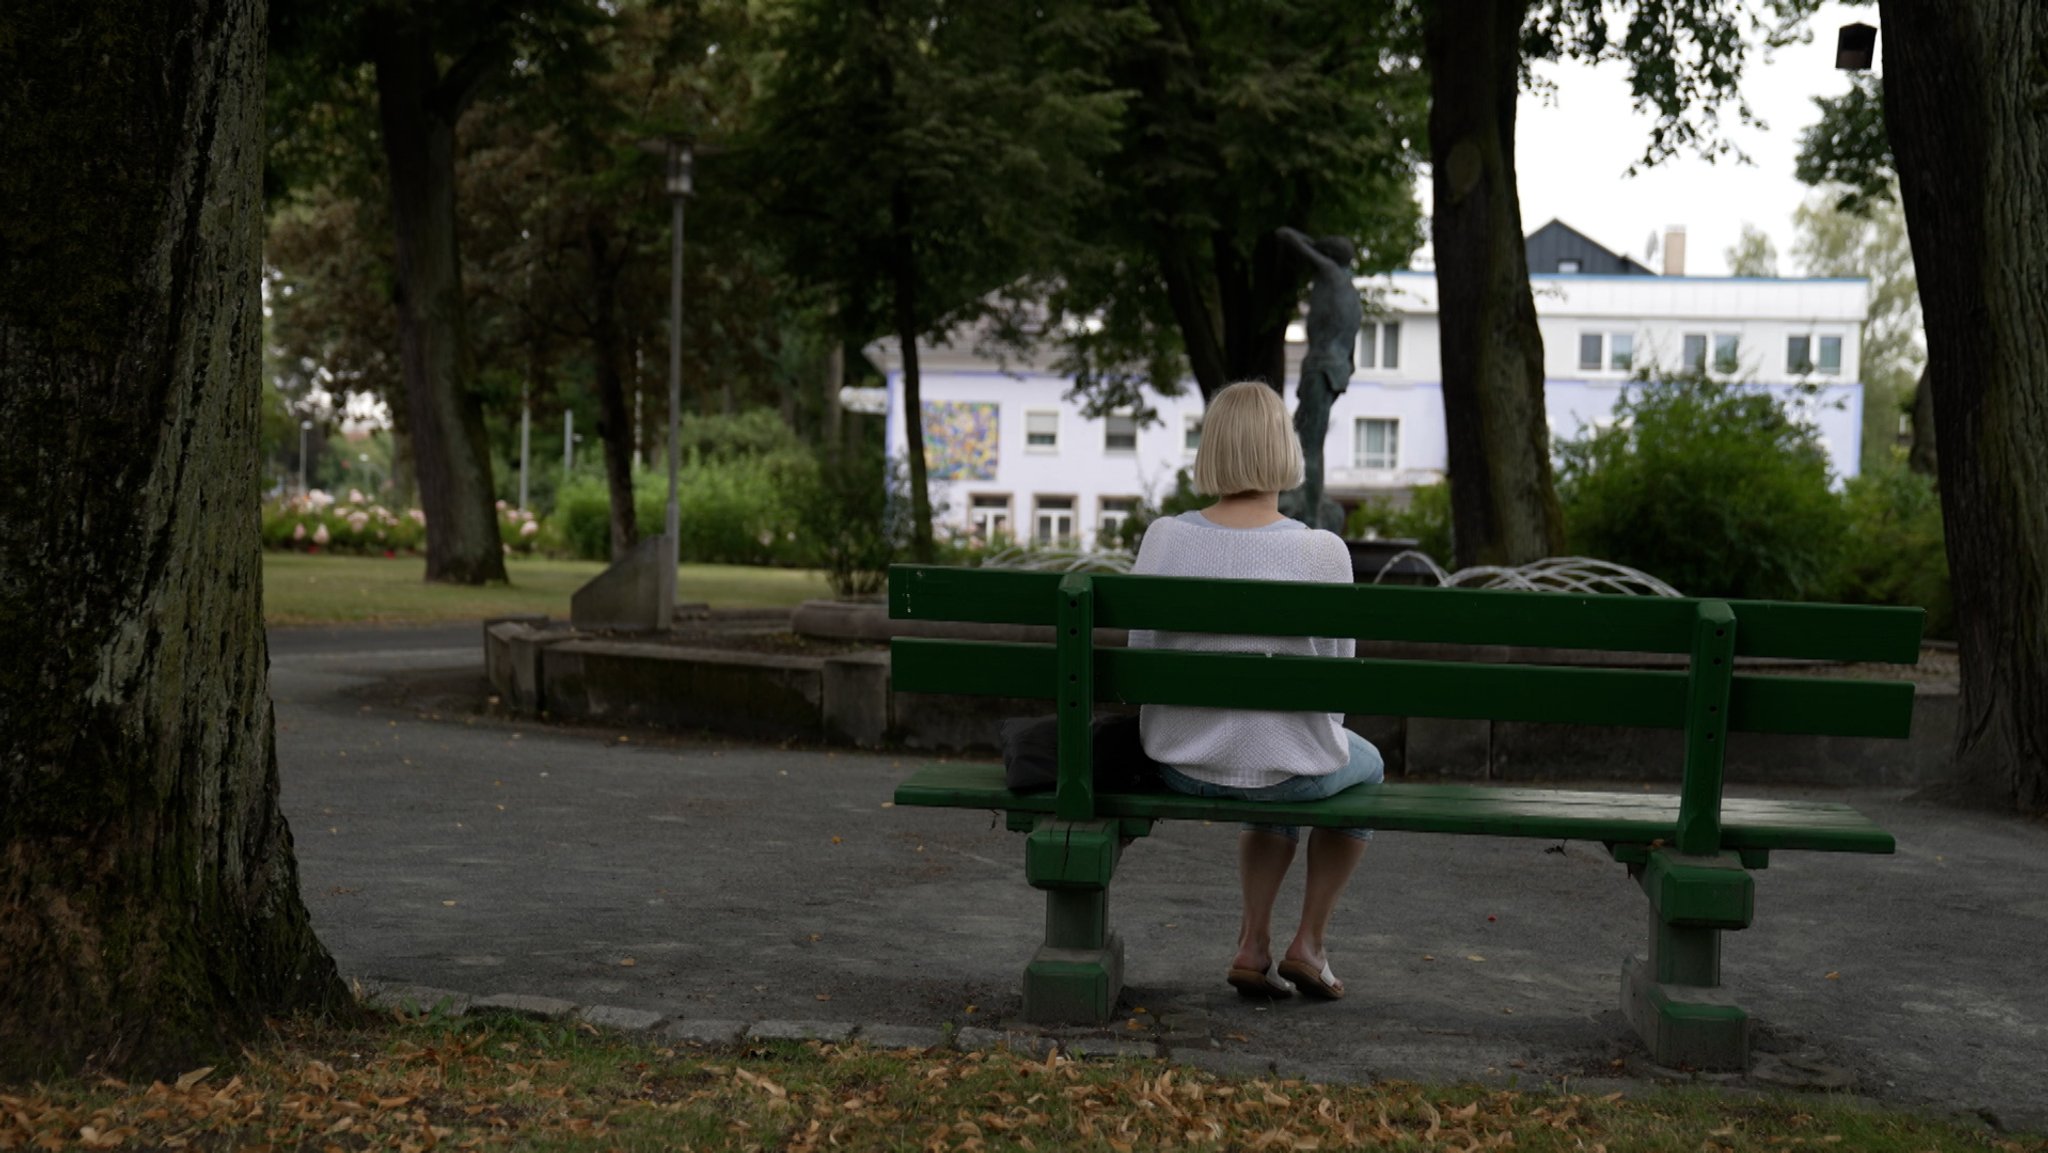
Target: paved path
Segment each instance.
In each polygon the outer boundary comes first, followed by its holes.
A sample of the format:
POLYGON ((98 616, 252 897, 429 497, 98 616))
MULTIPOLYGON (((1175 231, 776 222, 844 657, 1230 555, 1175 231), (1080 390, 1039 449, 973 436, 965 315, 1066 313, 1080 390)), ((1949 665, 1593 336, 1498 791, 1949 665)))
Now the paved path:
MULTIPOLYGON (((314 922, 346 973, 477 992, 535 994, 711 1019, 993 1024, 1017 1013, 1017 974, 1036 943, 1043 905, 1021 879, 1021 841, 976 812, 896 809, 885 804, 911 759, 516 723, 465 711, 483 692, 478 628, 278 630, 271 641, 284 791, 314 922)), ((1645 900, 1596 845, 1383 833, 1369 854, 1334 928, 1331 953, 1354 993, 1340 1004, 1257 1007, 1234 999, 1221 980, 1236 923, 1233 829, 1167 823, 1127 855, 1116 886, 1115 919, 1129 946, 1128 1037, 1283 1056, 1297 1071, 1428 1078, 1597 1078, 1643 1072, 1616 1003, 1621 958, 1644 945, 1645 900)), ((1886 858, 1784 853, 1758 879, 1758 927, 1727 938, 1726 981, 1761 1023, 1760 1049, 1853 1075, 1859 1092, 2048 1130, 2048 996, 2048 827, 1908 803, 1896 792, 1860 791, 1846 797, 1898 834, 1902 851, 1886 858)))

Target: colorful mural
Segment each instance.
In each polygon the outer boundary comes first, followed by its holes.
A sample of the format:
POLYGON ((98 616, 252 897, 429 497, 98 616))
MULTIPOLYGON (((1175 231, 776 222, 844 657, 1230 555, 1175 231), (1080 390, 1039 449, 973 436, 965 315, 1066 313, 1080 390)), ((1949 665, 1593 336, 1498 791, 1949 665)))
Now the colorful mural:
POLYGON ((924 442, 930 480, 936 481, 995 480, 999 457, 999 406, 995 402, 927 402, 922 405, 924 442))

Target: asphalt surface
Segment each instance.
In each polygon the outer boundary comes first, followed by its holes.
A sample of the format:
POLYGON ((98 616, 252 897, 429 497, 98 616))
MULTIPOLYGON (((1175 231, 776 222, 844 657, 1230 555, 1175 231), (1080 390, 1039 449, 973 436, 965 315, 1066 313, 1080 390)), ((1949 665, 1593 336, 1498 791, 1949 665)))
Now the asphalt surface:
MULTIPOLYGON (((641 731, 549 728, 489 714, 478 628, 273 630, 271 649, 285 803, 314 922, 345 974, 485 993, 537 994, 698 1017, 1000 1026, 1018 1013, 1017 979, 1041 932, 1043 900, 1022 881, 1022 841, 980 812, 891 808, 886 802, 918 758, 764 746, 641 731)), ((1300 1071, 1413 1079, 1556 1080, 1651 1076, 1617 1006, 1621 960, 1645 947, 1646 900, 1596 844, 1385 833, 1374 843, 1341 909, 1329 950, 1352 995, 1335 1004, 1240 1002, 1222 982, 1238 922, 1233 828, 1167 823, 1127 852, 1113 891, 1113 918, 1129 949, 1122 1035, 1278 1056, 1300 1071)), ((1895 857, 1782 853, 1758 876, 1756 926, 1727 936, 1723 980, 1758 1021, 1758 1051, 1881 1100, 2048 1131, 2048 826, 1914 803, 1897 791, 1730 790, 1749 794, 1846 799, 1896 833, 1895 857)), ((1298 867, 1280 910, 1298 909, 1298 867)))

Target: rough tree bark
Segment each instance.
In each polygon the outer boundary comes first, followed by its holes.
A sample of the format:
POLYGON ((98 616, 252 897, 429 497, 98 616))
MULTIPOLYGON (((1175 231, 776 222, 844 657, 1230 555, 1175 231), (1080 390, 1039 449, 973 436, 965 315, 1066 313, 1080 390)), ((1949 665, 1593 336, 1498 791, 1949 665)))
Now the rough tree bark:
POLYGON ((10 648, 0 667, 0 1083, 85 1067, 163 1074, 221 1054, 259 1029, 266 1014, 345 1004, 346 995, 301 903, 290 831, 281 813, 262 623, 257 503, 264 18, 262 0, 131 0, 94 4, 30 0, 0 10, 0 288, 0 464, 0 629, 10 648))
POLYGON ((917 271, 912 208, 908 190, 900 183, 893 189, 891 199, 893 280, 894 284, 893 318, 902 353, 904 413, 912 506, 912 556, 918 563, 930 563, 934 556, 933 530, 923 426, 918 340, 920 330, 916 305, 917 271))
POLYGON ((480 404, 471 389, 475 369, 466 324, 456 224, 454 149, 456 123, 492 63, 485 48, 443 73, 422 16, 410 8, 378 10, 370 27, 383 144, 395 224, 396 298, 403 370, 421 507, 426 516, 427 580, 471 584, 507 580, 494 503, 494 482, 480 404))
POLYGON ((2048 342, 2048 77, 2048 11, 2035 0, 1882 0, 1885 118, 1900 181, 1925 321, 1939 455, 1937 459, 1963 675, 1955 791, 1966 800, 2030 812, 2048 811, 2048 342))
POLYGON ((1433 230, 1456 563, 1461 567, 1479 564, 1521 564, 1563 551, 1562 518, 1553 482, 1544 404, 1543 348, 1529 283, 1514 163, 1514 137, 1525 0, 1438 1, 1427 7, 1425 37, 1432 95, 1429 128, 1433 190, 1433 230))
POLYGON ((598 433, 603 445, 610 520, 611 557, 620 560, 639 542, 632 474, 635 431, 626 396, 627 354, 618 317, 622 268, 631 244, 616 246, 603 223, 593 220, 585 228, 585 246, 592 296, 590 336, 596 385, 600 406, 598 433))

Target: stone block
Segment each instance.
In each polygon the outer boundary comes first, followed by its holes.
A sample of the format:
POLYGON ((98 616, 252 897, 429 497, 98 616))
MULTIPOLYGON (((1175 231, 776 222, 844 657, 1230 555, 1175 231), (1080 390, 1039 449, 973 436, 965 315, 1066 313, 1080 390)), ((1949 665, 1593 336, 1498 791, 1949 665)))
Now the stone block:
POLYGON ((670 1022, 659 1030, 660 1037, 671 1042, 701 1046, 720 1046, 737 1042, 747 1029, 747 1022, 732 1020, 698 1019, 681 1019, 670 1022))
POLYGON ((954 1038, 955 1047, 964 1052, 987 1051, 997 1049, 1007 1049, 1020 1054, 1042 1055, 1057 1046, 1057 1040, 1035 1033, 1010 1032, 970 1026, 958 1031, 954 1038))
POLYGON ((1169 1055, 1173 1063, 1198 1069, 1219 1077, 1240 1078, 1262 1078, 1274 1075, 1274 1060, 1270 1056, 1248 1053, 1200 1049, 1174 1048, 1169 1055))
POLYGON ((568 1018, 579 1007, 573 1002, 555 998, 510 994, 498 994, 473 1001, 469 1010, 473 1013, 501 1013, 543 1021, 558 1021, 568 1018))
POLYGON ((756 1022, 746 1033, 747 1041, 797 1041, 814 1040, 828 1042, 844 1042, 852 1036, 855 1026, 849 1023, 818 1021, 771 1021, 756 1022))
POLYGON ((873 1048, 895 1050, 927 1050, 944 1047, 947 1040, 946 1034, 939 1028, 885 1024, 870 1024, 861 1026, 856 1036, 861 1043, 873 1048))
POLYGON ((884 651, 825 658, 821 672, 822 720, 825 738, 859 747, 877 747, 884 743, 889 727, 890 711, 889 688, 890 684, 889 655, 884 651))
POLYGON ((379 986, 364 999, 374 1007, 417 1015, 435 1015, 449 1017, 462 1017, 470 1008, 474 999, 461 992, 420 985, 396 984, 379 986))
POLYGON ((1060 1043, 1061 1052, 1068 1057, 1088 1059, 1156 1059, 1159 1055, 1158 1045, 1154 1042, 1112 1038, 1085 1037, 1065 1040, 1060 1043))
POLYGON ((1621 993, 1622 1009, 1656 1064, 1674 1068, 1739 1071, 1747 1068, 1750 1048, 1750 1021, 1725 989, 1657 982, 1648 963, 1631 957, 1625 961, 1621 993))
POLYGON ((676 728, 698 728, 774 740, 817 740, 821 735, 822 660, 812 657, 792 657, 617 641, 578 640, 551 646, 543 664, 547 709, 557 717, 651 724, 676 728))
POLYGON ((613 631, 652 631, 666 627, 669 601, 673 598, 674 573, 670 567, 672 548, 668 536, 659 534, 645 539, 571 594, 571 626, 578 629, 613 631))
POLYGON ((663 1014, 651 1011, 603 1005, 581 1007, 574 1015, 577 1019, 597 1027, 632 1032, 645 1032, 654 1029, 664 1018, 663 1014))
POLYGON ((1483 720, 1412 717, 1406 720, 1405 731, 1404 772, 1411 776, 1467 780, 1486 780, 1490 773, 1491 724, 1483 720))

